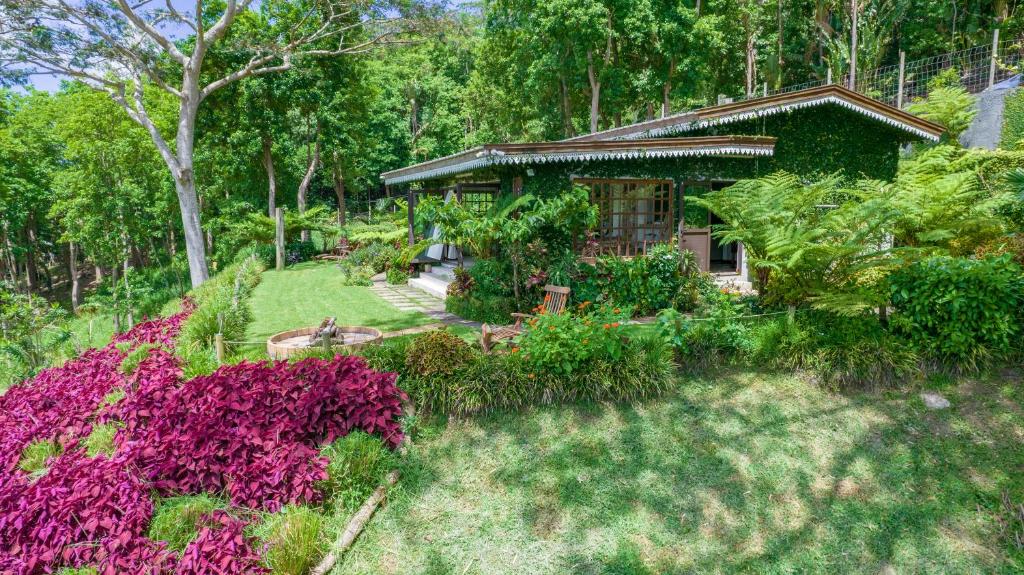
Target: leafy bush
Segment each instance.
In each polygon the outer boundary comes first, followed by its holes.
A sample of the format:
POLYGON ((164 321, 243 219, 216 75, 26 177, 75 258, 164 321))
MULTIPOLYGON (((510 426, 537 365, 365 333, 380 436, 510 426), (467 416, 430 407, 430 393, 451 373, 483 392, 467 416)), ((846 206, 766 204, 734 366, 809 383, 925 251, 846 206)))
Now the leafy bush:
POLYGON ((320 455, 328 459, 327 479, 317 483, 317 487, 324 495, 324 502, 345 510, 353 510, 359 507, 381 482, 386 474, 397 465, 397 459, 393 451, 387 448, 380 439, 357 430, 321 449, 320 455))
POLYGON ((387 283, 391 285, 403 285, 407 284, 410 276, 406 270, 398 267, 391 267, 387 269, 386 276, 387 283))
POLYGON ((453 271, 453 281, 447 286, 447 296, 462 297, 468 296, 475 286, 475 282, 469 271, 462 267, 456 267, 453 271))
POLYGON ((62 447, 55 440, 36 440, 28 444, 22 451, 18 463, 18 468, 23 471, 30 474, 40 474, 46 470, 48 460, 55 457, 59 456, 63 451, 62 447))
POLYGON ((573 285, 576 300, 599 301, 632 306, 638 314, 643 315, 672 306, 683 283, 681 272, 681 257, 679 251, 670 244, 661 244, 652 248, 648 254, 628 259, 606 256, 598 259, 596 266, 581 266, 578 282, 573 285))
POLYGON ((366 359, 368 366, 375 371, 385 373, 404 373, 405 369, 408 347, 412 341, 412 337, 398 337, 386 339, 378 345, 364 347, 358 350, 358 354, 366 359))
POLYGON ((479 296, 475 289, 472 293, 462 296, 450 295, 446 300, 446 311, 467 320, 500 325, 509 324, 512 320, 511 315, 515 310, 515 303, 511 297, 484 294, 479 296))
POLYGON ((350 286, 370 286, 374 283, 371 278, 374 274, 373 269, 367 266, 358 266, 354 264, 349 260, 343 260, 339 265, 339 269, 342 275, 341 285, 350 286))
POLYGON ((310 260, 320 252, 312 241, 294 241, 285 245, 285 259, 287 265, 292 265, 310 260))
POLYGON ((578 307, 579 315, 568 313, 554 314, 546 313, 543 304, 534 309, 536 316, 528 321, 524 334, 518 338, 513 351, 521 350, 524 358, 536 371, 553 374, 570 375, 585 363, 599 359, 617 360, 621 356, 623 347, 622 324, 630 317, 620 309, 602 305, 594 310, 592 304, 585 302, 578 307))
POLYGON ((658 313, 658 324, 660 333, 664 339, 674 350, 676 355, 686 368, 703 369, 716 364, 732 362, 749 351, 751 344, 748 324, 739 317, 747 313, 745 307, 726 294, 716 293, 715 297, 705 302, 692 319, 687 318, 675 309, 669 308, 658 313))
POLYGON ((384 243, 371 243, 353 251, 346 260, 356 266, 363 267, 370 267, 375 274, 384 272, 389 267, 391 263, 400 254, 399 250, 392 245, 384 243))
POLYGON ((1004 121, 1002 128, 1000 147, 1007 149, 1024 149, 1024 91, 1019 89, 1006 96, 1003 113, 1004 121))
POLYGON ((149 526, 148 537, 156 541, 163 541, 171 551, 182 552, 198 537, 204 519, 217 510, 227 509, 227 502, 204 493, 203 494, 167 497, 159 501, 149 526))
POLYGON ((947 137, 949 141, 955 142, 970 125, 977 113, 974 96, 970 95, 965 89, 957 85, 932 89, 925 100, 913 103, 908 108, 909 112, 941 125, 947 130, 947 137))
POLYGON ((787 369, 803 369, 811 372, 822 385, 834 388, 883 388, 892 387, 904 382, 920 373, 920 357, 906 340, 886 331, 874 315, 848 317, 819 312, 805 311, 793 322, 784 319, 767 322, 755 334, 756 345, 750 359, 762 365, 787 369))
POLYGON ((473 358, 473 353, 469 345, 461 338, 446 330, 442 329, 428 332, 415 338, 407 349, 406 362, 406 367, 408 371, 422 377, 447 376, 459 370, 473 358))
POLYGON ((639 338, 623 342, 619 358, 597 357, 577 367, 570 378, 558 373, 538 371, 521 353, 479 355, 463 369, 448 377, 418 378, 411 375, 403 377, 403 384, 419 408, 430 411, 460 415, 498 410, 519 409, 533 405, 573 401, 625 401, 649 397, 666 391, 672 383, 673 363, 669 350, 660 339, 639 338))
POLYGON ((473 295, 478 297, 491 296, 511 296, 513 292, 511 281, 512 275, 511 270, 506 262, 493 259, 478 259, 469 270, 469 274, 473 282, 473 295))
POLYGON ((1000 257, 972 259, 937 256, 917 262, 892 275, 890 279, 892 302, 897 312, 892 323, 928 356, 958 367, 972 368, 989 356, 1007 354, 1015 337, 1021 332, 1021 306, 1024 301, 1024 278, 1020 267, 1013 262, 1008 254, 1000 257))

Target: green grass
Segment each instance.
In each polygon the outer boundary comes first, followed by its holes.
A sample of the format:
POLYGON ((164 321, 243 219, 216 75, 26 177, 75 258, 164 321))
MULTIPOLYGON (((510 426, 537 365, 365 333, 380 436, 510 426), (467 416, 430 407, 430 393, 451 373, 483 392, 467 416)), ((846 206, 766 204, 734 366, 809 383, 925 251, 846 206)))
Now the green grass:
POLYGON ((69 329, 72 334, 72 341, 77 343, 83 349, 98 348, 106 346, 111 340, 114 335, 112 314, 98 313, 91 315, 85 315, 73 318, 69 324, 69 329))
POLYGON ((250 303, 254 318, 247 330, 247 340, 261 341, 278 332, 319 324, 325 316, 336 317, 339 325, 356 325, 373 327, 386 332, 432 323, 433 319, 421 313, 401 311, 375 295, 366 287, 340 285, 341 273, 334 264, 309 262, 290 267, 280 272, 269 270, 264 272, 262 281, 253 294, 250 303))
POLYGON ((843 395, 825 391, 794 377, 739 371, 681 382, 678 391, 662 399, 631 405, 555 406, 425 426, 415 441, 399 487, 334 573, 534 573, 1019 573, 1024 567, 1024 552, 1015 550, 1006 533, 1024 526, 1011 521, 1001 501, 1004 491, 1014 503, 1024 503, 1024 391, 1018 372, 985 382, 931 381, 953 404, 945 411, 926 410, 917 392, 843 395))

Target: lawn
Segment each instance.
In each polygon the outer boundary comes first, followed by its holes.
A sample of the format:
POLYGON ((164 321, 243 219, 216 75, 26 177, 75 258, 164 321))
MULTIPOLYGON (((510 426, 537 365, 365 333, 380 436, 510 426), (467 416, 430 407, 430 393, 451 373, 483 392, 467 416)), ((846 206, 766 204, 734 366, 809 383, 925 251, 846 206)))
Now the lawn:
POLYGON ((283 271, 269 270, 265 272, 250 301, 250 307, 253 311, 253 319, 247 331, 247 339, 261 341, 278 332, 318 324, 326 316, 336 317, 339 324, 370 326, 385 332, 431 323, 436 321, 422 313, 401 311, 378 297, 366 287, 341 285, 341 274, 333 263, 308 262, 287 268, 283 271))
POLYGON ((1024 392, 1019 372, 980 382, 940 380, 927 383, 953 402, 950 410, 927 410, 917 392, 845 395, 824 391, 794 376, 735 370, 705 379, 687 379, 668 397, 633 405, 552 406, 521 412, 429 424, 418 432, 399 487, 334 573, 841 573, 1019 573, 1024 567, 1024 553, 1011 544, 1008 533, 1024 527, 1002 507, 1003 492, 1018 504, 1024 501, 1024 392))

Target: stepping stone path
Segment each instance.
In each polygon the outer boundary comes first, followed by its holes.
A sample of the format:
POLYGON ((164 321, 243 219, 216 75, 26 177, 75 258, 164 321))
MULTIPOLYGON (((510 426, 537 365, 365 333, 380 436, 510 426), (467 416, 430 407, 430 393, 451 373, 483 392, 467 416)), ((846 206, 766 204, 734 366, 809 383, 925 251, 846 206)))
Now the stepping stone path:
POLYGON ((445 304, 443 300, 408 285, 390 285, 383 281, 375 280, 373 286, 368 288, 377 296, 402 311, 423 313, 444 325, 461 325, 476 328, 482 327, 480 323, 468 321, 445 311, 445 304))

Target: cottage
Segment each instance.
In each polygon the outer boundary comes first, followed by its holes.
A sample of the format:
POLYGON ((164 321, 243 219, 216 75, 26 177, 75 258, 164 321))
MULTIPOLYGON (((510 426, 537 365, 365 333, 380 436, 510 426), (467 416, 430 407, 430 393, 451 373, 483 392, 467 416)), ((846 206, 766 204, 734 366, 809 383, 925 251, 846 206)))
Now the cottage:
MULTIPOLYGON (((486 208, 496 195, 529 193, 542 197, 563 192, 576 185, 589 187, 591 201, 601 209, 597 238, 602 253, 631 257, 678 235, 681 248, 694 251, 703 270, 746 277, 742 246, 720 242, 710 234, 718 218, 686 200, 729 185, 738 180, 784 170, 809 178, 839 171, 849 176, 891 180, 895 174, 901 145, 921 140, 938 141, 943 127, 834 84, 793 92, 713 106, 555 142, 486 145, 382 174, 383 182, 393 191, 403 186, 410 201, 410 223, 417 196, 439 194, 486 208)), ((442 259, 453 255, 437 245, 431 255, 442 259)))

